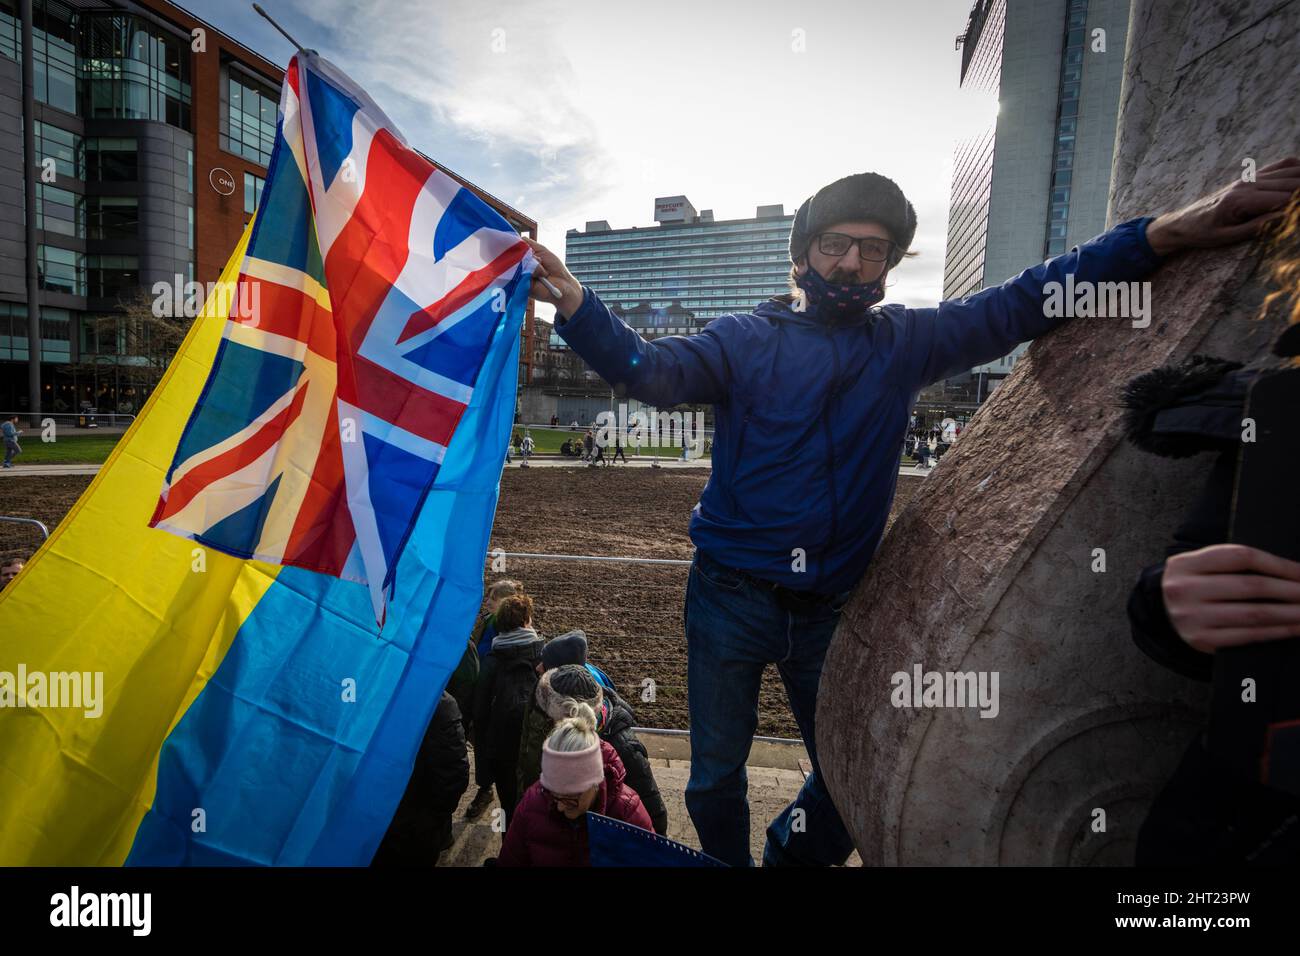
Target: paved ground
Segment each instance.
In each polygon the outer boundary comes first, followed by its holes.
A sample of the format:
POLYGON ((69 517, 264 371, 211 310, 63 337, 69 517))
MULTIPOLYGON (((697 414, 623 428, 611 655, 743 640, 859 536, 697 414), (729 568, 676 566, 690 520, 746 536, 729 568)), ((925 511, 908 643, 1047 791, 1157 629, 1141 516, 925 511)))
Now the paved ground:
MULTIPOLYGON (((767 823, 794 799, 803 783, 804 771, 797 769, 755 766, 753 754, 748 768, 751 821, 751 851, 756 863, 761 861, 767 823)), ((476 791, 471 770, 471 786, 462 799, 453 823, 454 843, 438 860, 441 866, 480 866, 485 859, 496 856, 501 846, 501 835, 492 829, 493 809, 499 805, 495 802, 477 821, 466 821, 464 814, 476 791)), ((669 837, 699 850, 699 843, 685 807, 684 794, 690 771, 690 760, 651 756, 654 773, 667 808, 669 823, 669 837)), ((856 851, 847 862, 848 866, 862 866, 856 851)), ((642 736, 648 747, 653 748, 647 734, 642 736)), ((807 758, 800 746, 797 754, 807 758)))
POLYGON ((26 465, 16 462, 13 467, 6 469, 0 467, 0 478, 7 477, 45 477, 67 475, 96 475, 101 465, 95 464, 46 464, 26 465))

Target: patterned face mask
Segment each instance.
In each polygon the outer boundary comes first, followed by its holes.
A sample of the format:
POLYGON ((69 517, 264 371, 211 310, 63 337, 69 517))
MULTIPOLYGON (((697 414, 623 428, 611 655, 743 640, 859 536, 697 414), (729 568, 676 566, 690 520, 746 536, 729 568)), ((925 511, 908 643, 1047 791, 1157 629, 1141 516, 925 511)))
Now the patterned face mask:
POLYGON ((809 264, 797 280, 798 286, 804 291, 807 303, 807 311, 827 321, 849 320, 859 318, 884 297, 883 281, 879 279, 869 283, 847 285, 829 282, 809 264))

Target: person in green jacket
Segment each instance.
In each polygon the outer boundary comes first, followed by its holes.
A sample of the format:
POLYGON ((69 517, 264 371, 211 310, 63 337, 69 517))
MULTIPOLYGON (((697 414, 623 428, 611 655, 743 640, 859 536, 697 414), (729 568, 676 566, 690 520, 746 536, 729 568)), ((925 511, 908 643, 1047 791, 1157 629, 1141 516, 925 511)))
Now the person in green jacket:
POLYGON ((553 731, 557 722, 568 715, 567 706, 570 701, 588 704, 596 714, 599 727, 603 713, 603 690, 582 665, 563 665, 543 672, 525 714, 521 731, 517 771, 517 792, 522 794, 540 777, 543 743, 553 731))
POLYGON ((627 785, 639 795, 656 833, 666 836, 668 828, 667 810, 657 785, 646 749, 633 730, 634 717, 630 707, 615 691, 604 688, 583 664, 565 664, 544 671, 524 714, 516 767, 517 793, 523 794, 540 776, 543 744, 559 720, 567 716, 573 701, 590 705, 597 718, 597 733, 614 747, 624 765, 627 785))

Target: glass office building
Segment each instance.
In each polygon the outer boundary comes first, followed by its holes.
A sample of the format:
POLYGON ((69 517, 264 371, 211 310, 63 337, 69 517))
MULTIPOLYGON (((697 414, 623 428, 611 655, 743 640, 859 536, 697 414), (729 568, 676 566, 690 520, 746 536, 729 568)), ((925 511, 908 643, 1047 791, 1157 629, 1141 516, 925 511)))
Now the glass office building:
MULTIPOLYGON (((33 122, 36 153, 35 249, 41 330, 40 407, 46 413, 79 413, 87 403, 99 412, 136 414, 171 354, 137 320, 156 282, 213 282, 218 276, 260 202, 275 137, 282 69, 177 5, 160 0, 33 0, 33 122)), ((0 0, 0 412, 30 412, 25 210, 27 174, 23 143, 24 99, 19 1, 0 0)), ((536 223, 456 176, 524 233, 536 236, 536 223)))
MULTIPOLYGON (((41 407, 44 412, 137 412, 161 370, 158 358, 134 354, 147 337, 123 319, 156 282, 214 280, 247 220, 241 196, 229 197, 219 184, 241 174, 265 175, 265 153, 219 149, 231 130, 214 81, 230 75, 274 92, 283 76, 277 67, 166 1, 119 3, 102 0, 33 0, 33 121, 36 150, 36 258, 41 319, 41 407), (196 99, 195 78, 202 75, 207 93, 196 99), (195 29, 203 30, 203 42, 195 43, 195 29)), ((19 0, 0 0, 0 207, 15 229, 0 232, 0 411, 29 412, 26 250, 23 223, 27 174, 23 146, 22 35, 19 0)), ((250 132, 242 117, 236 128, 239 140, 255 139, 259 145, 275 135, 274 109, 250 132)))
MULTIPOLYGON (((648 336, 694 333, 722 314, 751 311, 758 303, 787 290, 789 235, 793 218, 781 205, 758 206, 752 219, 715 221, 711 210, 696 211, 685 196, 656 198, 656 226, 612 229, 606 221, 587 222, 585 230, 570 229, 566 236, 566 264, 572 274, 648 336)), ((551 334, 552 346, 565 347, 557 335, 551 334)))
MULTIPOLYGON (((945 263, 943 298, 960 298, 982 288, 988 231, 988 218, 992 179, 995 127, 992 121, 988 127, 976 131, 956 145, 945 263)), ((974 93, 996 101, 999 90, 1006 0, 985 0, 973 15, 964 37, 961 85, 964 94, 974 93)))
MULTIPOLYGON (((962 52, 959 94, 976 103, 997 101, 995 109, 971 111, 988 117, 988 124, 965 137, 956 145, 944 277, 944 298, 960 298, 1001 283, 1045 259, 1060 254, 1104 231, 1130 0, 976 0, 959 41, 962 52)), ((1025 345, 1010 354, 948 381, 944 386, 955 405, 974 407, 1010 372, 1025 345)))

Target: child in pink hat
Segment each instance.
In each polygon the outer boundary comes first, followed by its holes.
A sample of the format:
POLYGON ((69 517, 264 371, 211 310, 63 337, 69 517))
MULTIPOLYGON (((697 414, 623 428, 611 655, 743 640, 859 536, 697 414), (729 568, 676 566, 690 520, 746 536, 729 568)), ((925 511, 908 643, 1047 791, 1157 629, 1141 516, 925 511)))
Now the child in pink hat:
POLYGON ((637 793, 624 784, 625 770, 613 746, 598 737, 596 715, 589 705, 570 700, 567 706, 569 716, 559 722, 543 746, 540 779, 525 792, 506 831, 498 866, 590 866, 585 813, 594 812, 652 831, 652 823, 637 793))

